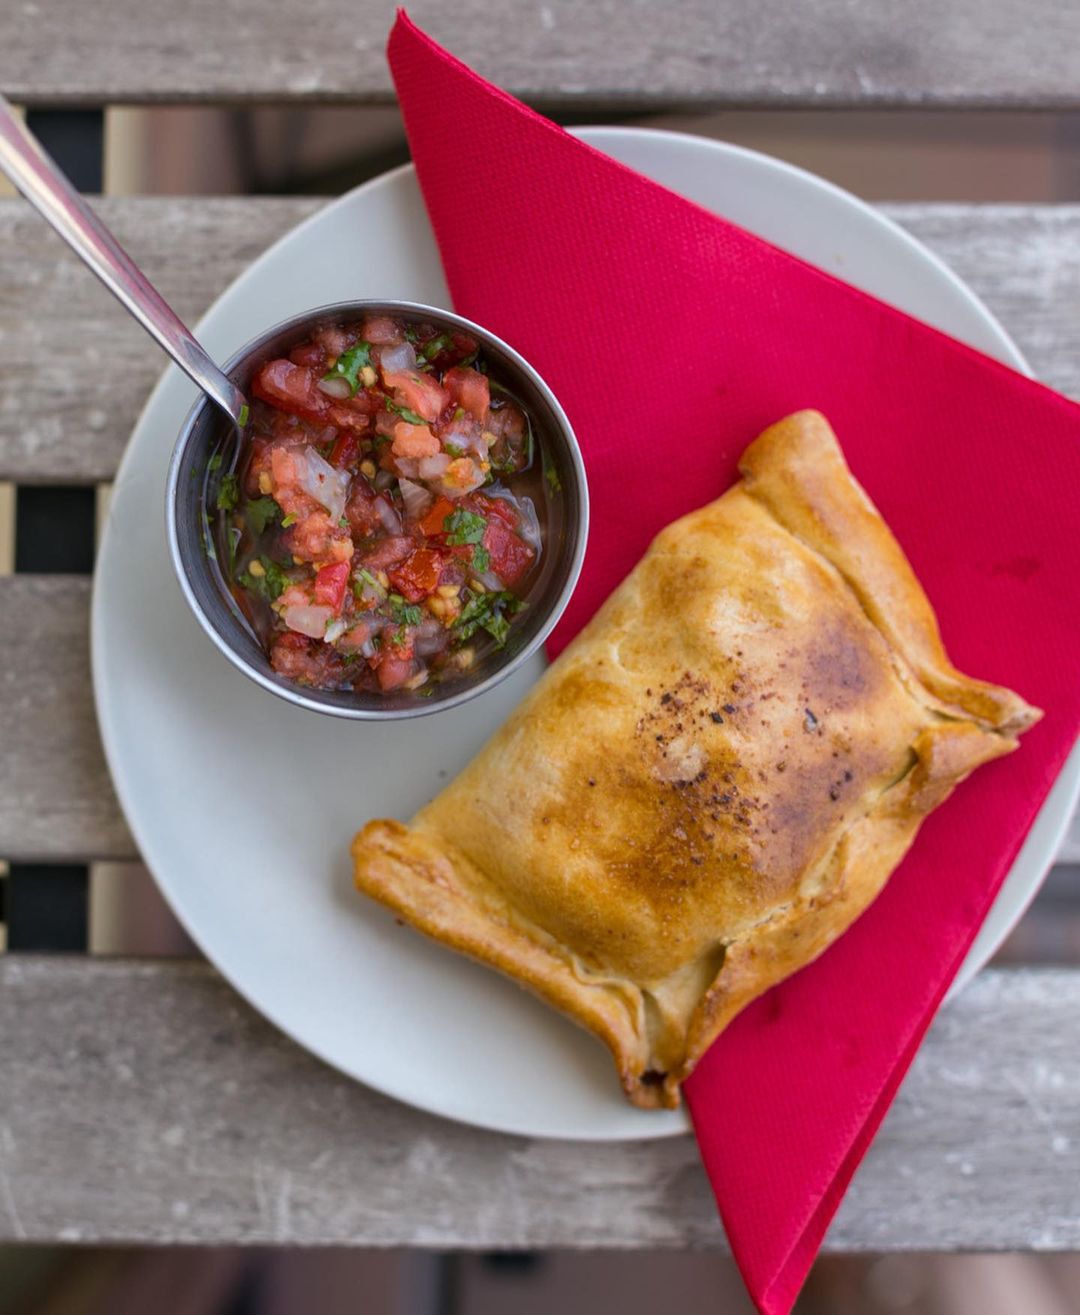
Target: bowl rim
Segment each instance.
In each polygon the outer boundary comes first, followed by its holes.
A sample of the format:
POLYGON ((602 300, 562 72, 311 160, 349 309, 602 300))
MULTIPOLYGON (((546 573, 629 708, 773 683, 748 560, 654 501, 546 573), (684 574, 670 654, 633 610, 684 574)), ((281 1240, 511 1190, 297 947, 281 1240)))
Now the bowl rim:
POLYGON ((575 521, 577 538, 564 584, 533 637, 516 653, 478 682, 463 684, 444 698, 436 696, 398 707, 341 706, 324 702, 297 685, 280 683, 254 668, 221 634, 204 611, 189 580, 179 542, 177 511, 182 460, 201 414, 216 405, 208 395, 200 393, 186 415, 175 440, 168 467, 165 490, 166 539, 173 570, 190 610, 217 649, 243 674, 270 693, 294 705, 332 717, 360 721, 405 720, 447 711, 482 695, 511 675, 539 650, 563 614, 579 581, 588 541, 590 518, 588 482, 583 457, 573 428, 559 400, 541 375, 520 353, 493 331, 455 312, 420 302, 373 297, 325 304, 274 323, 230 355, 220 368, 229 375, 269 340, 308 323, 372 312, 420 314, 475 334, 504 354, 510 365, 528 378, 552 413, 565 441, 581 507, 575 521))

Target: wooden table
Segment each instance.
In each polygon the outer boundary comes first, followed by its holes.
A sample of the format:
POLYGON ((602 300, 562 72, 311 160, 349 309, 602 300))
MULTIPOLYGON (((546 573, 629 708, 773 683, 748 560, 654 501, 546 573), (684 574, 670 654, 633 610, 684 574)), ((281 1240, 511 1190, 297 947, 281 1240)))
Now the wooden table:
MULTIPOLYGON (((424 1116, 338 1076, 272 1030, 203 963, 10 954, 0 961, 0 1241, 280 1242, 483 1247, 723 1245, 721 1231, 691 1141, 585 1146, 490 1135, 424 1116)), ((421 0, 413 16, 480 69, 531 100, 567 113, 691 106, 1080 106, 1080 15, 1051 0, 910 0, 903 8, 882 3, 678 0, 659 11, 642 0, 461 1, 452 8, 421 0)), ((1080 970, 1023 968, 986 971, 938 1020, 831 1230, 826 1247, 846 1251, 1080 1248, 1080 970)), ((10 5, 0 19, 0 90, 38 107, 157 101, 387 103, 392 95, 381 51, 393 6, 380 0, 311 0, 285 38, 270 0, 38 0, 10 5)), ((0 201, 0 480, 87 486, 111 479, 137 412, 163 363, 153 347, 20 201, 0 201)), ((136 858, 101 757, 90 695, 87 636, 88 577, 15 574, 0 580, 0 857, 34 863, 136 858)), ((1042 379, 1080 396, 1080 207, 903 205, 886 210, 948 261, 1002 319, 1042 379)), ((103 216, 189 322, 268 243, 318 207, 316 199, 135 199, 103 201, 103 216)), ((1062 861, 1080 862, 1076 830, 1062 861)))

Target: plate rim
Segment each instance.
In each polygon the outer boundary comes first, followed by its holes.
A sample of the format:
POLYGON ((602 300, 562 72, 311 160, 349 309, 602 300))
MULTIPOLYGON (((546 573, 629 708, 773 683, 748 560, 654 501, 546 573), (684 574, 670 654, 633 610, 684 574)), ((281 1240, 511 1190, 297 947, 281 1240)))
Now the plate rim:
MULTIPOLYGON (((999 320, 960 276, 937 254, 875 206, 810 171, 754 149, 694 134, 658 128, 605 125, 577 127, 569 131, 602 151, 605 139, 643 137, 675 140, 710 149, 720 156, 743 156, 759 167, 791 176, 857 210, 933 267, 991 330, 1012 366, 1031 376, 1031 368, 999 320)), ((449 1111, 435 1100, 423 1100, 368 1075, 360 1077, 318 1043, 300 1035, 240 984, 229 970, 208 954, 207 960, 254 1011, 293 1042, 345 1077, 413 1108, 477 1129, 535 1139, 596 1142, 651 1141, 690 1132, 689 1118, 666 1120, 663 1127, 653 1128, 644 1123, 640 1132, 622 1129, 607 1137, 592 1131, 541 1132, 516 1122, 512 1116, 496 1122, 449 1111)), ((174 915, 201 950, 202 945, 168 879, 161 877, 149 860, 144 822, 129 805, 133 794, 120 764, 120 753, 107 712, 110 700, 105 685, 104 592, 102 565, 112 551, 111 515, 103 527, 93 575, 90 614, 91 679, 96 718, 106 763, 123 815, 142 859, 174 915)), ((238 280, 248 277, 281 248, 321 220, 330 208, 341 205, 366 192, 391 186, 401 177, 415 173, 415 166, 408 161, 332 198, 274 240, 220 289, 195 326, 196 336, 238 280)), ((131 438, 144 424, 169 380, 179 373, 171 364, 162 372, 136 418, 112 482, 118 491, 129 474, 135 448, 131 438)), ((965 976, 966 960, 949 990, 949 998, 978 971, 975 967, 965 976)), ((1002 940, 1023 913, 1026 903, 1001 935, 1002 940)), ((1072 814, 1067 810, 1061 830, 1067 829, 1072 814)), ((1028 900, 1036 894, 1040 883, 1034 884, 1028 900)), ((1080 791, 1079 773, 1073 794, 1080 791)))

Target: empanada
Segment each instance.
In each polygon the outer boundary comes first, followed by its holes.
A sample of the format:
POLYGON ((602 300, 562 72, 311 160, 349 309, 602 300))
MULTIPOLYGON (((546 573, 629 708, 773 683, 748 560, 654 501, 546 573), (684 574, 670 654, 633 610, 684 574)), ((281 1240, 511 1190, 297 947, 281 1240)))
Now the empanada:
POLYGON ((1009 752, 1039 714, 1012 691, 960 675, 944 653, 933 611, 898 544, 848 469, 827 420, 808 410, 776 423, 748 447, 740 464, 742 480, 721 498, 665 528, 639 564, 477 757, 411 824, 372 820, 352 843, 356 885, 421 931, 507 974, 597 1034, 610 1047, 627 1097, 640 1106, 676 1106, 680 1084, 715 1037, 748 1002, 820 954, 875 898, 913 840, 921 821, 976 766, 1009 752))

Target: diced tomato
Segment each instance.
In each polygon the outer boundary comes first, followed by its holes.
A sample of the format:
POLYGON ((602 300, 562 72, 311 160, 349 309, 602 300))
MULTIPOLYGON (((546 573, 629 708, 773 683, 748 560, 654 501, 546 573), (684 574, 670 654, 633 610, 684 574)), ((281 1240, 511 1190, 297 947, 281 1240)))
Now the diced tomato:
POLYGON ((316 377, 310 368, 296 364, 286 359, 276 359, 265 364, 253 380, 252 391, 255 396, 288 413, 311 418, 321 418, 327 414, 330 406, 330 399, 318 389, 316 377))
POLYGON ((341 561, 321 567, 316 573, 314 583, 314 596, 317 604, 331 607, 335 613, 340 613, 350 573, 350 562, 341 561))
POLYGON ((445 521, 455 510, 453 503, 447 497, 439 497, 425 516, 419 523, 419 528, 425 536, 430 537, 443 534, 445 530, 445 521))
POLYGON ((454 405, 460 407, 479 422, 483 423, 490 404, 490 390, 488 378, 478 371, 465 367, 454 367, 445 373, 442 383, 454 405))
POLYGON ((496 468, 504 472, 517 472, 525 467, 528 457, 528 430, 524 413, 514 403, 506 402, 497 409, 489 409, 485 423, 486 430, 495 437, 489 449, 489 455, 496 468))
POLYGON ((388 570, 402 562, 410 555, 416 545, 412 538, 401 536, 391 536, 380 541, 369 551, 363 554, 362 565, 371 571, 388 570))
POLYGON ((381 690, 388 691, 398 688, 407 682, 415 672, 411 646, 406 650, 397 649, 391 645, 382 649, 376 669, 376 675, 381 690))
POLYGON ((380 500, 385 503, 385 498, 376 492, 368 481, 361 476, 353 479, 345 510, 345 514, 352 534, 358 538, 364 538, 374 533, 382 527, 384 523, 379 509, 380 500))
POLYGON ((489 519, 482 542, 490 555, 490 568, 506 586, 513 586, 530 566, 535 555, 533 548, 509 528, 504 519, 494 514, 489 519))
POLYGON ((367 432, 371 425, 371 417, 353 404, 353 402, 338 403, 331 406, 327 418, 331 424, 340 429, 349 429, 358 434, 367 432))
POLYGON ((392 450, 395 455, 406 458, 419 459, 437 454, 440 450, 440 443, 427 424, 418 425, 400 419, 394 426, 392 450))
POLYGON ((288 631, 275 636, 270 653, 271 666, 277 673, 302 684, 317 688, 332 688, 342 679, 343 667, 340 657, 331 646, 292 631, 288 631))
POLYGON ((330 464, 340 469, 354 465, 359 454, 359 439, 356 433, 350 430, 346 430, 338 435, 331 452, 330 459, 330 464))
POLYGON ((318 509, 285 530, 282 536, 282 544, 299 561, 311 562, 322 561, 346 562, 353 556, 354 546, 349 530, 334 522, 326 512, 318 509))
POLYGON ((459 565, 458 560, 450 559, 445 561, 439 577, 439 585, 461 585, 467 577, 467 572, 459 565))
POLYGON ((403 370, 382 374, 385 387, 393 390, 396 404, 419 414, 424 420, 431 422, 437 419, 448 403, 448 394, 438 381, 428 374, 415 370, 403 370))
POLYGON ((514 506, 506 498, 494 498, 481 494, 474 499, 481 513, 490 519, 492 515, 499 517, 510 529, 516 532, 520 524, 519 514, 514 506))
POLYGON ((325 372, 326 364, 326 354, 322 347, 316 342, 309 342, 299 345, 290 352, 290 359, 294 364, 325 372))
POLYGON ((399 566, 388 572, 391 584, 409 603, 415 603, 431 594, 438 586, 443 559, 441 554, 429 548, 418 548, 399 566))
POLYGON ((368 316, 361 325, 360 338, 374 345, 388 345, 403 342, 404 334, 403 326, 397 321, 387 316, 368 316))
POLYGON ((336 326, 324 326, 317 330, 313 336, 315 341, 323 350, 326 356, 338 357, 355 342, 355 333, 336 326))
POLYGON ((364 646, 375 632, 376 624, 372 618, 362 618, 353 624, 350 628, 337 642, 336 647, 342 652, 356 652, 364 646))

